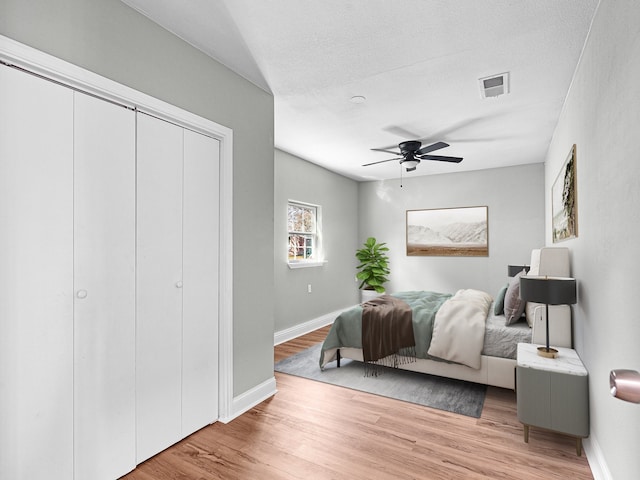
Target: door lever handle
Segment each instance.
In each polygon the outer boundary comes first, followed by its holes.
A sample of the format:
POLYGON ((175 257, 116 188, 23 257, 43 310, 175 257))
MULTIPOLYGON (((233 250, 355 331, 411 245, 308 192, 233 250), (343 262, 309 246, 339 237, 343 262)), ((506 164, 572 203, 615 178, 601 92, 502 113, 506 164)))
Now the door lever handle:
POLYGON ((610 371, 610 384, 611 394, 616 398, 634 403, 640 403, 640 373, 637 371, 625 369, 618 369, 610 371))

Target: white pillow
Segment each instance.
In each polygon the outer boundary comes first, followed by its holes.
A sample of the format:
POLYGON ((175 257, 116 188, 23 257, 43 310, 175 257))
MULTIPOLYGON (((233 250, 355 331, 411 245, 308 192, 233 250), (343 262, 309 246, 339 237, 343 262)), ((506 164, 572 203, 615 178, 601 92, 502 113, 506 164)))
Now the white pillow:
POLYGON ((539 275, 540 259, 541 250, 539 249, 533 249, 531 255, 530 264, 530 268, 528 274, 534 276, 535 276, 539 275))
MULTIPOLYGON (((568 305, 549 305, 549 312, 550 319, 549 324, 549 338, 551 346, 572 348, 572 334, 571 307, 568 305)), ((533 322, 532 329, 532 338, 531 343, 542 345, 546 344, 546 310, 544 304, 535 304, 538 305, 532 317, 533 322)))
POLYGON ((530 328, 531 326, 532 328, 535 322, 535 312, 537 307, 544 307, 544 304, 533 302, 528 302, 526 303, 525 312, 526 320, 530 328))

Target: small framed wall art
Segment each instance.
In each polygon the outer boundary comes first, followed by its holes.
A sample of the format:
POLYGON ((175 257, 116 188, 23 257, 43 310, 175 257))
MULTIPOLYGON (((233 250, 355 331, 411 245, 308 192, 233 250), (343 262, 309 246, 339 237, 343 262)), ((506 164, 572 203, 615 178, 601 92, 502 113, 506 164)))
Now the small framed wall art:
POLYGON ((406 210, 406 246, 407 256, 488 256, 488 206, 483 206, 471 207, 413 210, 406 210))
POLYGON ((552 186, 552 235, 554 243, 573 238, 578 237, 577 208, 577 185, 576 162, 576 145, 574 144, 572 148, 552 186))

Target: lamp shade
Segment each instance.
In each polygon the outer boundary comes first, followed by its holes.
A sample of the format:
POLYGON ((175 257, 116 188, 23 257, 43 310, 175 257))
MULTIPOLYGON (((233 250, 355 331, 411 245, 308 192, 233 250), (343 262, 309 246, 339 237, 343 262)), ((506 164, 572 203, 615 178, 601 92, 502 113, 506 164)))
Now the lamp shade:
POLYGON ((542 303, 549 305, 568 305, 576 303, 576 281, 572 278, 543 276, 522 276, 520 279, 520 296, 523 301, 542 303))

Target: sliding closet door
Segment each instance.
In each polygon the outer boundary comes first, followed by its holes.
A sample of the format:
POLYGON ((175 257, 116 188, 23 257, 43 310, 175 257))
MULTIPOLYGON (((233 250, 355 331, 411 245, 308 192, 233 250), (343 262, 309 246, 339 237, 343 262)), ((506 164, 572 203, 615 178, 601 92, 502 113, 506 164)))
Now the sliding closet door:
POLYGON ((219 168, 219 141, 185 129, 184 168, 183 251, 183 273, 184 283, 183 322, 182 435, 186 436, 218 419, 218 308, 219 168))
POLYGON ((181 439, 182 300, 182 233, 183 129, 170 123, 139 113, 137 119, 137 291, 136 390, 137 462, 141 462, 181 439))
POLYGON ((0 65, 0 408, 0 479, 73 479, 73 175, 73 94, 71 90, 0 65))
POLYGON ((109 480, 118 478, 135 467, 135 207, 135 113, 126 108, 75 92, 74 136, 74 337, 75 420, 74 425, 75 479, 109 480))

